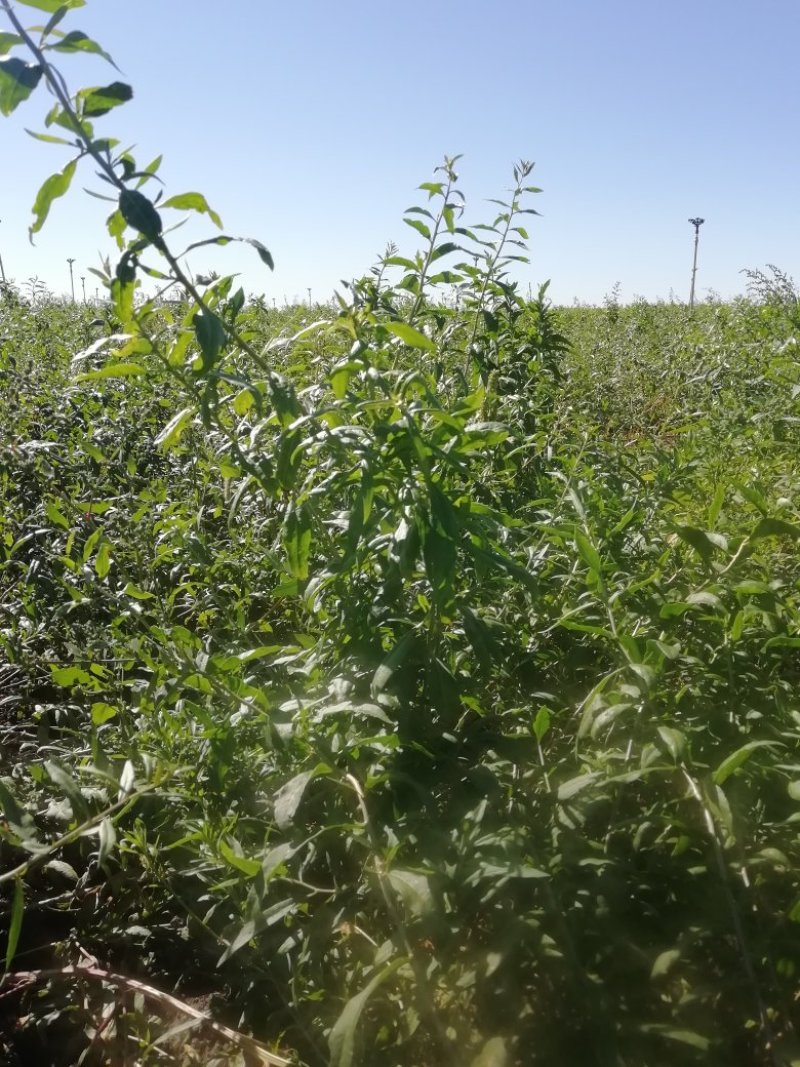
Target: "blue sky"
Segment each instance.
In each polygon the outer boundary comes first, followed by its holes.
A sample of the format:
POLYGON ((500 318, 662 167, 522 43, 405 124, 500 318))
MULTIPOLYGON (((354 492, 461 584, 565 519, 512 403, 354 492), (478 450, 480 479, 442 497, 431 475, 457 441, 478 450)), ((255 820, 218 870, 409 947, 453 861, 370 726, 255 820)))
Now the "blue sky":
MULTIPOLYGON (((97 122, 97 130, 134 144, 141 165, 164 152, 163 177, 168 195, 196 189, 221 213, 228 233, 257 237, 272 250, 277 268, 272 276, 243 245, 193 259, 195 270, 241 271, 245 288, 278 299, 327 299, 340 282, 366 272, 390 239, 412 252, 414 234, 401 222, 403 210, 425 194, 414 193, 445 154, 464 153, 459 167, 471 222, 486 221, 492 210, 484 198, 503 195, 515 158, 535 159, 538 219, 531 219, 531 266, 519 272, 523 287, 549 279, 556 301, 598 303, 619 282, 622 298, 687 298, 692 248, 690 216, 703 215, 697 293, 729 296, 745 289, 741 270, 771 263, 800 276, 800 146, 797 117, 800 70, 796 55, 800 17, 799 0, 604 0, 408 0, 404 3, 252 0, 90 0, 61 25, 91 34, 112 54, 137 94, 132 102, 97 122)), ((7 274, 21 282, 35 274, 60 293, 68 288, 67 256, 75 257, 76 279, 112 248, 103 230, 104 205, 84 195, 81 185, 97 186, 88 167, 30 247, 27 236, 31 202, 43 178, 66 162, 65 149, 34 142, 23 127, 40 128, 50 101, 42 89, 0 126, 0 250, 7 274)), ((114 80, 115 72, 98 60, 63 56, 60 65, 72 88, 114 80)), ((16 5, 30 25, 42 20, 36 10, 16 5)))

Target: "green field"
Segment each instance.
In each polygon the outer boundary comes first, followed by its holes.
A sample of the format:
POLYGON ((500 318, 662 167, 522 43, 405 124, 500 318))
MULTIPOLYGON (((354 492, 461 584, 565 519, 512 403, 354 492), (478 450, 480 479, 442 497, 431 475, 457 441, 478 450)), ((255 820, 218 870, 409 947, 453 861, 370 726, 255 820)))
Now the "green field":
MULTIPOLYGON (((553 308, 544 289, 530 300, 512 280, 528 240, 529 164, 515 165, 513 191, 478 225, 460 199, 454 161, 444 161, 406 216, 421 249, 408 259, 392 249, 330 306, 279 308, 246 297, 233 276, 195 278, 165 236, 154 172, 94 133, 92 120, 126 100, 124 88, 88 89, 61 100, 58 120, 111 185, 118 262, 106 265, 106 298, 88 306, 5 285, 0 293, 0 907, 6 973, 0 988, 0 1055, 6 1065, 296 1064, 311 1067, 798 1065, 800 934, 800 409, 800 301, 791 280, 774 268, 750 273, 748 295, 732 302, 553 308)), ((51 73, 45 60, 39 75, 0 68, 0 110, 8 113, 51 73)), ((36 197, 37 224, 73 178, 63 170, 36 197)), ((214 218, 202 195, 173 197, 172 208, 214 218)))
MULTIPOLYGON (((303 332, 307 310, 238 310, 238 326, 281 376, 269 384, 241 356, 221 372, 177 374, 138 354, 143 373, 106 377, 131 361, 96 344, 117 330, 113 311, 4 295, 0 542, 5 926, 20 893, 26 908, 11 970, 62 968, 90 954, 100 966, 211 1006, 212 1015, 305 1063, 771 1063, 767 1046, 790 1048, 800 945, 798 701, 797 305, 776 287, 762 299, 688 309, 674 305, 563 309, 498 297, 479 333, 468 389, 462 375, 470 314, 427 307, 422 318, 436 351, 413 350, 386 328, 397 293, 383 289, 381 308, 314 309, 328 324, 303 332)), ((30 1023, 7 1041, 6 1063, 29 1062, 19 1050, 72 1033, 68 1064, 112 1008, 116 1014, 92 1047, 99 1063, 126 1042, 145 1063, 163 1062, 154 1040, 183 1018, 112 986, 72 976, 33 985, 4 1003, 30 1023)), ((188 308, 151 310, 149 322, 168 332, 188 308)))

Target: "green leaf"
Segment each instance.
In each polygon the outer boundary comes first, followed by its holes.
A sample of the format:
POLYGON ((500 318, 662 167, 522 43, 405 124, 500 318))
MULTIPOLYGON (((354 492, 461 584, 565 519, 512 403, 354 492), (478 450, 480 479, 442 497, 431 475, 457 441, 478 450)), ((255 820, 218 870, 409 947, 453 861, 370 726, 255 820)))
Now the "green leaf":
POLYGON ((641 1027, 642 1032, 655 1034, 667 1039, 691 1046, 705 1052, 710 1048, 710 1041, 695 1032, 676 1028, 663 1024, 646 1024, 641 1027))
POLYGON ((386 876, 395 891, 402 900, 408 914, 415 917, 419 917, 431 913, 434 908, 434 900, 427 877, 416 872, 406 870, 392 869, 386 876))
POLYGON ((139 364, 122 362, 120 363, 110 363, 97 370, 79 374, 75 378, 75 382, 93 381, 142 375, 146 373, 146 368, 139 364))
POLYGON ((48 134, 37 132, 26 128, 26 133, 33 138, 44 143, 74 146, 74 142, 69 141, 68 139, 48 134))
POLYGON ((774 536, 783 536, 790 537, 795 540, 800 539, 800 526, 780 519, 766 517, 761 519, 754 530, 749 537, 750 542, 774 536))
POLYGON ((533 728, 538 743, 540 743, 549 730, 551 723, 551 717, 549 709, 545 706, 541 706, 538 711, 534 721, 533 728))
POLYGON ((137 189, 144 185, 149 178, 157 173, 163 160, 163 155, 158 155, 140 172, 141 174, 137 183, 137 189))
POLYGON ((689 545, 707 562, 711 560, 716 549, 727 549, 727 541, 722 535, 683 525, 675 526, 675 531, 682 540, 689 545))
POLYGON ((86 0, 16 0, 17 3, 49 13, 54 13, 62 7, 69 9, 76 9, 85 6, 86 0))
POLYGON ((510 1056, 505 1039, 498 1036, 489 1039, 484 1045, 476 1057, 472 1059, 470 1067, 508 1067, 511 1062, 510 1056))
POLYGON ((658 733, 665 746, 675 762, 677 763, 681 757, 686 745, 686 739, 684 734, 680 731, 670 727, 658 726, 658 733))
POLYGON ((131 597, 136 600, 141 601, 155 599, 155 595, 151 592, 143 590, 132 582, 128 582, 123 590, 124 594, 131 597))
POLYGON ((163 230, 163 224, 159 214, 149 199, 137 190, 126 189, 121 192, 119 199, 119 210, 126 223, 150 241, 154 242, 158 241, 163 230))
POLYGON ((19 45, 23 44, 23 39, 17 35, 12 33, 0 32, 0 56, 6 55, 11 49, 19 45))
POLYGON ((703 590, 690 594, 687 598, 687 603, 692 606, 699 605, 714 609, 718 609, 722 608, 722 603, 719 597, 715 594, 708 591, 703 590))
POLYGON ((354 1067, 355 1061, 355 1039, 357 1025, 368 1000, 378 987, 408 961, 406 957, 399 957, 390 963, 375 975, 363 990, 348 1001, 329 1034, 330 1067, 354 1067))
POLYGON ((195 192, 191 192, 171 197, 160 204, 160 209, 169 208, 187 211, 191 210, 203 214, 207 214, 218 228, 222 228, 222 222, 219 216, 208 204, 207 200, 202 194, 195 192))
POLYGON ((155 444, 167 450, 171 448, 178 443, 183 433, 190 423, 196 411, 195 406, 189 406, 178 412, 167 424, 155 439, 155 444))
POLYGON ((590 772, 578 776, 563 783, 558 789, 558 799, 562 802, 567 801, 592 784, 601 776, 595 772, 590 772))
POLYGON ((432 263, 445 256, 460 250, 460 246, 452 242, 445 242, 435 248, 430 257, 430 262, 432 263))
POLYGON ((591 570, 595 571, 599 576, 602 572, 602 562, 599 553, 587 535, 577 529, 575 536, 576 546, 583 560, 591 570))
POLYGON ((70 864, 62 860, 53 859, 44 864, 42 869, 49 873, 53 873, 75 884, 79 879, 79 875, 70 864))
POLYGON ((319 773, 316 768, 309 771, 305 771, 295 776, 278 790, 274 798, 274 814, 276 823, 279 829, 284 830, 290 827, 309 782, 319 773))
POLYGON ((240 871, 248 877, 252 878, 259 874, 262 869, 262 860, 250 859, 236 853, 225 841, 221 840, 219 844, 220 853, 229 865, 240 871))
POLYGON ((114 108, 131 100, 133 96, 133 91, 130 85, 120 82, 115 82, 103 87, 94 87, 80 90, 77 94, 81 118, 90 118, 99 117, 106 114, 114 108))
POLYGON ((651 978, 653 979, 666 976, 681 957, 681 951, 678 949, 672 949, 663 952, 656 958, 651 969, 651 978))
POLYGON ((431 233, 429 227, 419 219, 414 219, 404 218, 403 221, 422 235, 426 240, 430 240, 431 233))
POLYGON ((68 53, 79 52, 85 52, 99 55, 118 70, 120 70, 110 55, 102 49, 100 45, 82 32, 77 30, 68 33, 56 43, 48 46, 51 50, 68 53))
POLYGON ((384 325, 386 329, 397 337, 408 346, 435 352, 436 348, 435 344, 425 335, 413 327, 403 322, 386 322, 384 325))
POLYGON ((41 66, 27 63, 16 57, 10 56, 0 58, 0 112, 6 116, 11 115, 18 105, 28 98, 41 80, 43 70, 41 66))
POLYGON ((110 856, 116 842, 116 830, 113 821, 109 818, 105 818, 100 825, 98 833, 99 840, 98 857, 98 864, 103 865, 106 859, 110 856))
POLYGON ((79 785, 67 771, 57 763, 53 761, 46 761, 44 766, 47 773, 53 783, 69 801, 75 818, 82 819, 87 817, 88 811, 86 801, 81 792, 79 785))
POLYGON ((16 953, 21 932, 24 914, 24 884, 21 878, 15 879, 14 896, 8 935, 7 947, 5 957, 5 970, 8 971, 16 953))
POLYGON ((255 248, 261 260, 270 270, 274 270, 274 263, 272 255, 266 247, 258 240, 251 238, 242 238, 241 240, 255 248))
POLYGON ((201 309, 194 316, 193 322, 196 338, 202 354, 202 370, 207 371, 214 367, 226 343, 227 335, 223 322, 214 312, 207 309, 201 309))
POLYGON ((13 784, 11 778, 0 778, 0 802, 4 816, 16 836, 22 841, 35 846, 38 845, 38 831, 32 814, 21 807, 9 787, 13 784))
POLYGON ((765 582, 753 580, 747 580, 737 583, 733 590, 738 594, 743 595, 758 595, 769 594, 771 591, 770 586, 765 582))
POLYGON ((354 369, 350 363, 333 370, 330 377, 331 387, 335 397, 340 400, 344 398, 354 369))
POLYGON ((418 268, 417 264, 413 261, 407 258, 400 256, 392 256, 386 258, 383 262, 388 266, 399 266, 409 271, 416 271, 418 268))
POLYGON ((230 958, 253 939, 258 932, 259 924, 257 920, 252 919, 244 923, 230 943, 221 957, 218 962, 218 966, 230 958))
POLYGON ((48 216, 53 200, 62 197, 69 189, 77 167, 77 160, 71 160, 62 171, 52 175, 46 179, 38 192, 32 209, 35 219, 29 230, 30 236, 40 231, 48 216))
POLYGON ((284 526, 283 540, 287 556, 287 562, 292 576, 301 581, 305 581, 308 577, 312 532, 310 523, 303 510, 291 512, 284 526))
POLYGON ((90 674, 81 668, 75 667, 54 668, 54 666, 51 670, 52 679, 55 684, 65 688, 70 688, 77 684, 84 685, 90 683, 92 679, 90 674))
POLYGON ((94 565, 95 570, 99 578, 104 578, 108 575, 111 565, 111 554, 109 542, 104 541, 99 549, 95 558, 94 565))
POLYGON ((100 726, 116 717, 118 713, 117 709, 106 703, 102 702, 94 702, 91 707, 91 711, 92 723, 96 726, 100 726))
POLYGON ((46 505, 45 512, 48 518, 57 525, 65 529, 70 529, 70 524, 68 520, 61 511, 57 504, 51 501, 46 505))
POLYGON ((712 526, 717 522, 723 506, 727 487, 726 483, 720 482, 717 486, 709 508, 709 514, 708 521, 712 526))
POLYGON ((730 775, 745 763, 756 749, 764 747, 773 747, 775 743, 768 741, 752 741, 742 746, 723 760, 713 773, 713 780, 716 785, 722 785, 730 775))

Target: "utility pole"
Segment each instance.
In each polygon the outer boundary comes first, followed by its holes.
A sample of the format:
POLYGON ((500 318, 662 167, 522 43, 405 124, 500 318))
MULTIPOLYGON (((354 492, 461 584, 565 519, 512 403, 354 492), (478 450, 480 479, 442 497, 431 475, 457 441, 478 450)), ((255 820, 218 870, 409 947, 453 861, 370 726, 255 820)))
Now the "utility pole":
POLYGON ((74 277, 73 272, 73 265, 76 259, 72 258, 66 258, 69 265, 70 276, 71 286, 71 290, 72 302, 75 303, 74 277))
POLYGON ((311 305, 311 288, 309 287, 307 288, 308 298, 308 305, 307 305, 310 309, 311 305))
POLYGON ((695 283, 696 279, 699 235, 700 226, 705 222, 705 219, 698 217, 688 219, 690 224, 694 227, 694 246, 693 265, 691 279, 690 298, 689 305, 691 310, 693 309, 695 300, 695 283))

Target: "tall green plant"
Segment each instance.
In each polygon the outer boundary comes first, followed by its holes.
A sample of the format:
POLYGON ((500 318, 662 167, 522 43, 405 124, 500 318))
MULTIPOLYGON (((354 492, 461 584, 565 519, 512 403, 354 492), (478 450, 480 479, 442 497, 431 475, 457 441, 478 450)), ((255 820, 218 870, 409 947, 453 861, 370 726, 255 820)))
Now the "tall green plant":
POLYGON ((57 95, 50 123, 76 155, 36 196, 35 226, 83 160, 92 160, 113 206, 108 225, 119 243, 119 263, 103 272, 111 304, 102 314, 3 302, 3 329, 16 356, 1 367, 14 399, 16 433, 0 440, 2 676, 13 688, 1 793, 7 989, 44 1029, 80 1003, 85 1030, 75 1054, 109 1059, 135 1047, 143 1062, 182 1061, 168 1027, 197 1020, 190 994, 260 1039, 221 1027, 192 1034, 197 1056, 248 1055, 279 1063, 288 1047, 305 1064, 584 1063, 788 1063, 796 1056, 793 1012, 798 933, 796 652, 799 612, 793 552, 800 534, 786 369, 790 320, 776 311, 768 330, 752 308, 706 310, 688 325, 678 310, 637 306, 593 322, 523 298, 511 278, 531 164, 516 165, 512 193, 484 226, 468 226, 453 159, 446 159, 406 219, 423 240, 420 251, 402 259, 393 248, 317 322, 275 328, 276 313, 246 302, 229 277, 193 282, 169 244, 161 213, 175 208, 214 216, 199 193, 150 197, 158 162, 142 168, 93 126, 131 93, 121 82, 71 94, 50 61, 58 52, 103 50, 63 21, 82 3, 0 3, 13 32, 1 38, 0 101, 10 111, 46 81, 57 95), (136 300, 141 275, 157 278, 172 299, 136 300), (52 17, 43 29, 24 28, 18 11, 32 5, 52 17))

